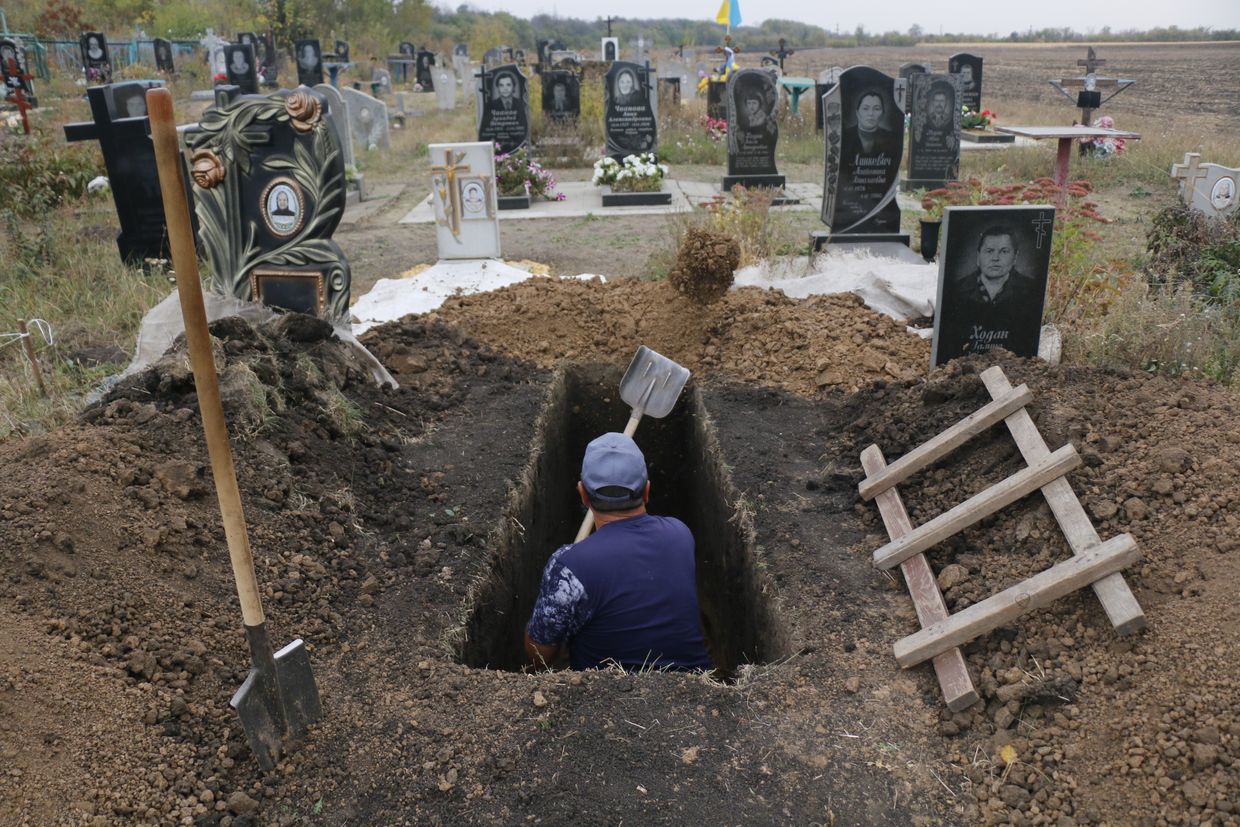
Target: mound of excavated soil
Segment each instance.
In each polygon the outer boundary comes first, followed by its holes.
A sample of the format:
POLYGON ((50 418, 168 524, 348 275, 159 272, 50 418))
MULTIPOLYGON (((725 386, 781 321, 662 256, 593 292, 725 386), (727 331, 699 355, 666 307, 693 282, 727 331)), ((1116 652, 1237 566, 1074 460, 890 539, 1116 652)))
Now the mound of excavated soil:
MULTIPOLYGON (((860 449, 876 441, 892 460, 986 402, 976 363, 956 362, 924 379, 868 382, 859 392, 807 396, 736 381, 739 332, 752 336, 750 372, 774 370, 783 352, 794 376, 830 352, 852 365, 867 345, 844 300, 800 303, 740 290, 736 318, 682 314, 654 285, 527 290, 551 307, 522 320, 515 287, 506 301, 465 299, 443 312, 488 319, 494 327, 415 317, 374 330, 365 339, 402 381, 400 390, 377 389, 322 328, 295 318, 259 330, 235 321, 213 326, 256 564, 274 641, 307 640, 326 716, 273 774, 255 766, 228 701, 249 665, 187 365, 179 351, 128 382, 73 426, 0 448, 0 824, 448 824, 579 823, 1092 824, 1236 824, 1240 785, 1239 432, 1233 391, 1175 380, 1005 360, 1009 378, 1034 390, 1032 413, 1052 449, 1071 439, 1086 462, 1069 476, 1103 538, 1131 531, 1144 555, 1125 575, 1151 624, 1134 638, 1117 638, 1089 590, 1065 598, 964 647, 982 702, 961 713, 946 713, 931 668, 898 669, 890 646, 917 626, 903 583, 873 571, 867 556, 885 540, 875 507, 857 498, 860 449), (537 366, 594 354, 621 366, 641 341, 697 367, 701 404, 717 438, 716 472, 730 475, 729 522, 753 526, 748 572, 780 633, 778 662, 740 666, 734 686, 685 675, 527 674, 462 666, 457 647, 466 618, 506 608, 470 603, 495 576, 514 577, 499 540, 547 528, 521 523, 506 506, 529 480, 527 464, 552 375, 537 366), (614 325, 598 343, 580 331, 604 320, 614 325), (631 295, 657 325, 624 310, 631 295)), ((1036 495, 932 551, 950 607, 957 611, 1069 554, 1036 495)), ((1002 425, 899 489, 919 523, 1018 468, 1016 452, 1002 425)))
POLYGON ((679 293, 665 282, 532 279, 500 290, 448 300, 433 316, 452 322, 498 351, 550 368, 563 360, 625 364, 642 343, 694 370, 714 373, 745 382, 811 395, 821 390, 853 391, 873 381, 911 379, 922 374, 929 360, 929 343, 906 332, 904 325, 871 310, 849 293, 794 300, 779 292, 747 287, 729 292, 720 300, 704 307, 679 293))

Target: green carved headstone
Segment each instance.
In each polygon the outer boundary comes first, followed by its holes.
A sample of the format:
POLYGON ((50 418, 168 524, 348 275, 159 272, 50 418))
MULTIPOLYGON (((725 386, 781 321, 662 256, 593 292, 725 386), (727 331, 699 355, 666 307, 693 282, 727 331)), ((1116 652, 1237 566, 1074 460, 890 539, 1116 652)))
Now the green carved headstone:
POLYGON ((345 209, 345 168, 338 137, 326 118, 327 108, 321 94, 304 87, 267 96, 241 95, 204 112, 196 131, 188 135, 201 248, 212 270, 215 289, 224 294, 333 319, 347 316, 351 271, 342 251, 331 238, 345 209))

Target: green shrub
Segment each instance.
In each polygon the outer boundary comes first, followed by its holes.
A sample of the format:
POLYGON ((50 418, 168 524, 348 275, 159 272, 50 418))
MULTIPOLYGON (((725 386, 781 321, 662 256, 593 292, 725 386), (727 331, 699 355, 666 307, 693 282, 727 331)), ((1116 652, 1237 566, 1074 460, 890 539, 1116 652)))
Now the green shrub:
POLYGON ((85 194, 88 183, 103 171, 97 152, 93 147, 82 145, 59 146, 35 136, 19 136, 0 134, 0 191, 5 192, 5 206, 21 217, 28 218, 38 216, 63 203, 77 200, 85 194))

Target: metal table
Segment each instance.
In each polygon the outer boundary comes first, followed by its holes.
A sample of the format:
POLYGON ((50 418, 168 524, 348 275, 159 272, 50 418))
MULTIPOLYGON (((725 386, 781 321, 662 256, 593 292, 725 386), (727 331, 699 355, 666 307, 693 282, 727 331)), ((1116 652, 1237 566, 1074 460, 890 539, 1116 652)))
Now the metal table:
POLYGON ((815 82, 812 78, 800 77, 792 77, 784 76, 779 79, 779 85, 783 87, 790 95, 790 110, 792 114, 797 114, 799 107, 799 99, 806 91, 812 91, 815 87, 815 82))
POLYGON ((1059 189, 1058 204, 1062 207, 1066 202, 1070 160, 1073 146, 1083 138, 1091 139, 1105 137, 1139 140, 1141 136, 1137 133, 1097 127, 1079 126, 1053 127, 1031 126, 997 126, 994 131, 1037 140, 1050 139, 1058 139, 1058 148, 1054 179, 1059 189))

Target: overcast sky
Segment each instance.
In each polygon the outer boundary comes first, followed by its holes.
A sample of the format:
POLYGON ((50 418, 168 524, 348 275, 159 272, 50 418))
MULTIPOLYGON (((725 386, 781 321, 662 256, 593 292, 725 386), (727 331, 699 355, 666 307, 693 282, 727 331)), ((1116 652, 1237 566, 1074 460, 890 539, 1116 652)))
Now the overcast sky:
MULTIPOLYGON (((1082 32, 1110 26, 1115 30, 1151 28, 1157 26, 1240 28, 1240 0, 1142 0, 1122 4, 1105 0, 943 0, 880 0, 876 2, 825 3, 821 0, 739 0, 744 24, 756 24, 767 18, 793 19, 843 31, 862 25, 869 31, 906 30, 915 23, 928 32, 954 32, 1007 35, 1013 31, 1068 26, 1082 32)), ((609 14, 634 18, 680 17, 712 20, 721 0, 625 0, 610 6, 595 1, 585 4, 568 0, 466 0, 470 6, 486 11, 506 11, 523 18, 543 13, 591 19, 609 14)), ((439 2, 447 8, 454 8, 461 2, 439 2)))

